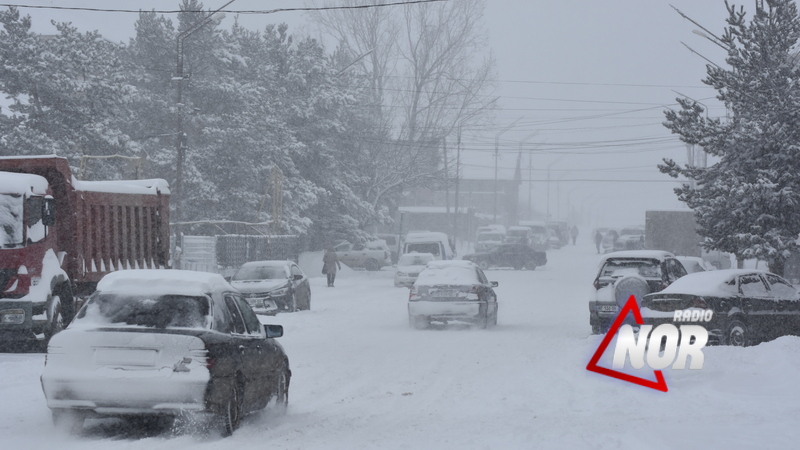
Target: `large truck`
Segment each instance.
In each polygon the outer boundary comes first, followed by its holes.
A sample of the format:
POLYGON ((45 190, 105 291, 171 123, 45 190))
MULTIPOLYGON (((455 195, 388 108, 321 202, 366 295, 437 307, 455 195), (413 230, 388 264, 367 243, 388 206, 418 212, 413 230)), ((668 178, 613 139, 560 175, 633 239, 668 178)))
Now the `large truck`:
POLYGON ((645 248, 650 249, 668 251, 676 255, 701 257, 703 238, 697 233, 697 226, 693 211, 687 210, 653 210, 645 212, 645 248))
POLYGON ((105 274, 117 270, 139 268, 169 268, 169 190, 166 181, 159 179, 146 180, 80 181, 72 177, 67 159, 55 156, 33 156, 29 157, 0 157, 0 343, 10 345, 21 342, 46 342, 71 321, 82 300, 94 291, 97 283, 105 274))

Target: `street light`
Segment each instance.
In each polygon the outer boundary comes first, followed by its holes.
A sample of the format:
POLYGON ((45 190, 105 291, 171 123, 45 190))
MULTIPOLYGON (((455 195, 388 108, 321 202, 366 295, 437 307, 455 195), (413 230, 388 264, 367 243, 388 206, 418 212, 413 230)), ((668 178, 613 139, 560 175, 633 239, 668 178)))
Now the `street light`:
MULTIPOLYGON (((531 202, 532 188, 531 176, 532 168, 532 150, 529 154, 529 165, 528 196, 528 219, 531 220, 532 218, 532 200, 531 202)), ((519 153, 521 154, 524 143, 534 136, 538 134, 538 130, 525 137, 519 144, 519 153)))
MULTIPOLYGON (((178 112, 176 122, 176 178, 174 187, 175 207, 175 222, 180 223, 182 220, 183 176, 185 156, 187 143, 186 134, 184 130, 182 100, 183 82, 186 78, 184 74, 184 41, 187 37, 201 28, 213 20, 221 20, 225 15, 220 11, 236 0, 231 0, 217 10, 209 14, 189 28, 180 33, 177 37, 177 42, 176 73, 172 80, 177 82, 177 88, 176 103, 178 112)), ((176 243, 180 236, 179 229, 179 224, 176 227, 176 243)))

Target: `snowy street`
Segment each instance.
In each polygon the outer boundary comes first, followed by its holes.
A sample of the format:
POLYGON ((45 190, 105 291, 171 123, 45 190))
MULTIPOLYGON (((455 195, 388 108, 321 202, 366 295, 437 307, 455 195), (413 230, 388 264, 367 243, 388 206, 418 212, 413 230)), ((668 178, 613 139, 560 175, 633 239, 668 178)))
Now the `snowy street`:
POLYGON ((114 449, 239 448, 295 449, 513 449, 546 448, 553 449, 796 448, 800 433, 796 420, 800 417, 800 386, 795 379, 800 367, 800 338, 787 337, 751 348, 712 347, 704 349, 705 363, 703 370, 663 370, 670 392, 662 393, 586 371, 585 367, 602 337, 589 335, 587 300, 598 259, 593 243, 579 239, 577 245, 548 252, 548 264, 533 271, 487 270, 488 279, 498 282, 499 324, 491 330, 453 326, 420 331, 409 329, 406 310, 408 289, 393 287, 391 267, 378 272, 344 272, 337 279, 335 288, 326 288, 324 278, 313 272, 311 310, 262 318, 262 322, 283 324, 286 333, 280 340, 290 358, 292 372, 289 413, 281 418, 267 411, 249 416, 230 439, 177 429, 152 436, 138 435, 112 421, 88 421, 82 435, 65 437, 54 432, 39 381, 44 354, 0 354, 4 382, 0 387, 0 430, 4 448, 114 449))

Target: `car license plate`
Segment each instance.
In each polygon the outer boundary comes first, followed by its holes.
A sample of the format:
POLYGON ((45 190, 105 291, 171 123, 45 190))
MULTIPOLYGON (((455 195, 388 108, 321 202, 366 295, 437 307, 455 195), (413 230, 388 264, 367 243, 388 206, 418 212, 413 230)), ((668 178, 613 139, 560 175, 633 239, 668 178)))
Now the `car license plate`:
POLYGON ((616 305, 601 305, 598 307, 598 311, 609 312, 614 312, 618 311, 618 306, 616 305))
POLYGON ((457 297, 458 295, 458 291, 452 290, 440 290, 432 293, 433 298, 434 297, 457 297))

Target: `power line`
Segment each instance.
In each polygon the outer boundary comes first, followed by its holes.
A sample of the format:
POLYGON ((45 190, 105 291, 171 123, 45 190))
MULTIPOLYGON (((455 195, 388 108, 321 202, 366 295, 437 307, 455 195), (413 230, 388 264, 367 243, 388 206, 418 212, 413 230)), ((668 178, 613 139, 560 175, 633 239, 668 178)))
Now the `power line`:
MULTIPOLYGON (((409 0, 401 2, 378 4, 346 6, 314 7, 282 8, 268 10, 223 10, 223 12, 238 14, 271 14, 281 12, 304 11, 314 11, 337 10, 360 9, 405 5, 422 4, 426 3, 443 2, 449 0, 409 0)), ((36 9, 61 10, 93 12, 124 13, 134 13, 149 12, 161 14, 175 14, 189 12, 206 12, 204 11, 166 10, 144 10, 116 9, 77 7, 55 6, 31 5, 13 4, 0 4, 0 7, 10 7, 36 9)))

